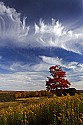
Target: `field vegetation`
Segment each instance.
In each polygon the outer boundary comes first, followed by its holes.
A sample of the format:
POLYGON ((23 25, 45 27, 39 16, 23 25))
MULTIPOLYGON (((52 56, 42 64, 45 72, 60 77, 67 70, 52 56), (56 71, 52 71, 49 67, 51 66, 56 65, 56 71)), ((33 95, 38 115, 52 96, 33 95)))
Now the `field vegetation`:
MULTIPOLYGON (((34 92, 5 92, 3 94, 3 99, 0 95, 1 98, 0 107, 0 125, 83 125, 83 94, 75 94, 74 96, 70 96, 68 93, 65 97, 64 95, 60 96, 61 97, 52 94, 45 91, 38 91, 34 92), (10 96, 8 95, 11 95, 11 97, 7 102, 6 98, 8 99, 10 96), (33 96, 30 96, 31 94, 32 93, 33 96)), ((1 95, 2 95, 1 93, 0 94, 1 95)))

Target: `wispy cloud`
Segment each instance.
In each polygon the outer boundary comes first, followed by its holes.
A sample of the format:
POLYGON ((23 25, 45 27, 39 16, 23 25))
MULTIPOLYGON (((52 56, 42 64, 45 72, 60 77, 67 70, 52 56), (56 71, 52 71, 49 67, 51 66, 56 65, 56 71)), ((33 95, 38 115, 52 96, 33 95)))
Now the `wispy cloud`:
POLYGON ((18 73, 8 74, 0 74, 0 82, 1 80, 0 85, 0 91, 1 89, 6 90, 25 90, 29 91, 34 90, 40 90, 45 89, 45 83, 46 77, 44 73, 36 72, 16 72, 18 73))
MULTIPOLYGON (((72 30, 68 29, 59 22, 61 21, 54 21, 56 20, 52 18, 51 22, 49 23, 45 23, 41 18, 38 24, 35 21, 34 27, 26 25, 26 18, 24 17, 22 21, 21 16, 21 14, 17 12, 14 8, 6 7, 3 2, 0 2, 0 50, 2 46, 10 46, 10 48, 13 48, 13 46, 19 48, 19 47, 28 49, 29 47, 33 48, 38 47, 44 48, 45 47, 51 48, 49 47, 60 48, 65 49, 65 50, 80 54, 82 54, 83 52, 83 27, 81 28, 76 29, 72 30)), ((74 85, 78 88, 79 88, 78 83, 76 86, 75 82, 78 81, 79 81, 80 85, 80 87, 82 87, 83 75, 83 63, 78 62, 74 61, 72 62, 71 60, 70 62, 64 61, 63 57, 61 58, 60 58, 53 54, 54 57, 44 55, 38 54, 37 56, 40 60, 39 62, 31 63, 26 63, 22 61, 15 60, 11 62, 11 60, 10 59, 10 64, 6 65, 7 64, 3 63, 5 59, 5 56, 0 55, 0 66, 3 70, 7 70, 10 72, 12 72, 12 74, 0 74, 0 89, 7 89, 7 88, 11 90, 32 90, 45 89, 45 82, 46 78, 49 74, 49 67, 52 65, 60 65, 67 73, 67 77, 68 79, 72 84, 73 87, 74 85), (2 85, 3 83, 3 87, 2 85)), ((24 55, 27 59, 28 54, 26 51, 26 55, 24 55)), ((13 54, 15 51, 14 49, 13 54)), ((21 55, 19 54, 18 54, 19 56, 21 55)), ((36 56, 35 53, 34 56, 36 56)), ((27 61, 29 59, 28 57, 27 61)))
POLYGON ((56 20, 52 19, 52 24, 45 24, 44 21, 42 21, 40 20, 39 26, 35 24, 35 33, 36 33, 38 37, 37 36, 38 41, 41 41, 41 44, 44 46, 50 46, 62 48, 67 50, 70 51, 78 53, 81 53, 81 50, 79 49, 82 45, 82 34, 80 33, 75 33, 72 31, 67 29, 63 26, 62 25, 59 21, 54 21, 56 20))
MULTIPOLYGON (((7 45, 9 41, 12 44, 16 44, 16 46, 20 46, 29 47, 27 46, 36 47, 57 47, 65 49, 69 51, 71 51, 77 53, 82 53, 83 41, 82 43, 83 35, 81 31, 81 33, 74 30, 74 31, 66 29, 59 21, 55 21, 52 17, 52 19, 51 23, 46 24, 43 20, 40 20, 39 24, 36 24, 36 22, 33 29, 31 26, 26 26, 26 18, 24 17, 22 22, 21 20, 20 13, 17 13, 15 9, 13 8, 7 7, 3 4, 5 3, 0 2, 0 34, 0 38, 2 42, 1 41, 0 45, 7 45), (8 41, 5 40, 8 39, 8 41)), ((82 30, 83 32, 83 29, 82 30)))
POLYGON ((26 36, 28 35, 29 27, 30 26, 26 26, 25 23, 26 17, 25 19, 24 17, 22 22, 20 18, 20 13, 17 13, 15 9, 14 8, 6 7, 3 2, 0 2, 0 38, 1 40, 10 39, 11 40, 12 39, 15 43, 15 39, 16 41, 20 41, 20 42, 25 40, 26 36))
POLYGON ((11 90, 38 90, 45 89, 45 81, 50 74, 49 71, 49 67, 56 64, 56 65, 60 65, 64 71, 66 71, 67 78, 70 82, 71 83, 71 87, 76 87, 76 89, 80 88, 81 89, 79 86, 79 83, 82 88, 83 74, 83 64, 78 62, 66 62, 61 58, 56 57, 56 58, 54 57, 40 56, 41 60, 42 61, 38 64, 33 64, 33 65, 18 63, 14 63, 9 66, 5 66, 4 69, 8 70, 13 73, 11 74, 0 74, 0 89, 7 89, 7 88, 11 90))
POLYGON ((0 74, 0 82, 1 80, 0 88, 0 90, 2 86, 3 89, 7 89, 7 88, 11 90, 38 90, 45 89, 45 81, 50 74, 49 71, 49 67, 52 65, 59 64, 64 70, 65 72, 66 70, 67 78, 70 82, 71 83, 71 87, 76 87, 76 89, 82 89, 83 89, 82 87, 83 75, 83 64, 79 64, 78 62, 64 62, 62 59, 49 57, 44 56, 40 57, 42 58, 42 62, 40 64, 36 64, 31 67, 27 65, 28 66, 20 64, 18 65, 17 64, 13 64, 13 70, 11 65, 10 70, 12 70, 16 71, 16 73, 8 74, 0 74), (29 68, 26 70, 30 70, 28 71, 24 71, 26 66, 27 67, 29 68), (20 65, 21 68, 19 68, 19 66, 20 65), (20 70, 22 71, 24 72, 20 72, 20 70), (30 71, 31 70, 33 71, 30 71), (81 88, 80 87, 81 85, 81 88))
POLYGON ((66 62, 62 59, 57 58, 59 57, 56 58, 43 56, 41 57, 43 62, 42 66, 43 64, 45 68, 46 65, 46 68, 52 65, 56 65, 54 64, 59 65, 64 69, 64 71, 68 72, 67 73, 67 78, 68 78, 70 82, 74 82, 81 81, 83 80, 83 64, 82 64, 78 62, 66 62))

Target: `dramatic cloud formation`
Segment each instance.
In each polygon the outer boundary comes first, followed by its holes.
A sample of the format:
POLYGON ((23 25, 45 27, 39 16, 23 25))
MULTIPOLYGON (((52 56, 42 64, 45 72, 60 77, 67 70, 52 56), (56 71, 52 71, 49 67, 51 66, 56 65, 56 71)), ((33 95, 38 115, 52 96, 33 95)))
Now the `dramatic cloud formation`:
POLYGON ((72 84, 73 88, 74 86, 78 89, 83 89, 82 87, 83 75, 83 48, 83 40, 82 42, 83 36, 83 27, 77 27, 76 23, 70 27, 65 22, 65 25, 58 20, 56 20, 52 18, 48 23, 41 19, 40 20, 38 24, 38 22, 34 22, 34 24, 30 25, 28 25, 27 19, 25 16, 22 20, 21 13, 16 12, 16 9, 5 6, 4 2, 0 2, 0 82, 0 89, 17 90, 38 90, 45 89, 45 82, 46 78, 49 74, 49 67, 52 65, 61 65, 61 66, 67 73, 67 77, 72 84), (74 83, 78 81, 78 84, 74 83))
MULTIPOLYGON (((27 34, 28 36, 29 27, 27 26, 25 26, 25 22, 26 18, 23 19, 23 23, 20 18, 20 13, 17 13, 15 9, 13 8, 6 7, 3 2, 0 2, 0 32, 1 30, 0 34, 0 38, 1 40, 5 40, 8 39, 8 41, 11 40, 15 41, 13 42, 18 41, 18 42, 21 41, 19 42, 27 40, 26 39, 27 34)), ((3 43, 1 43, 1 44, 5 44, 3 43)), ((6 41, 5 43, 6 44, 6 41)))
POLYGON ((13 42, 9 44, 15 43, 17 47, 18 46, 24 46, 41 47, 57 47, 65 49, 69 51, 75 52, 78 53, 82 53, 82 49, 83 45, 82 41, 83 37, 83 34, 81 33, 66 29, 64 26, 63 27, 59 21, 55 21, 52 17, 52 21, 51 24, 45 24, 44 21, 40 20, 39 24, 37 26, 36 22, 35 25, 33 29, 28 26, 26 26, 26 22, 25 24, 26 18, 22 19, 24 20, 22 22, 20 18, 20 13, 17 13, 15 9, 7 7, 1 1, 0 6, 0 37, 1 41, 2 41, 0 45, 8 44, 8 43, 12 41, 13 42), (8 39, 7 40, 7 41, 4 40, 8 39), (33 30, 33 33, 32 31, 33 30))

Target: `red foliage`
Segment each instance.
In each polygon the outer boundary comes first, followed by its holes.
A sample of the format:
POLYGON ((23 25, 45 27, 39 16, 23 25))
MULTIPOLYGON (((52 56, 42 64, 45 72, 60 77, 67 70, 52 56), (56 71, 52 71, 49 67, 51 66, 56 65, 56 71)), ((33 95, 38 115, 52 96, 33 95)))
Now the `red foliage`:
POLYGON ((51 73, 52 78, 50 77, 46 77, 48 78, 48 82, 47 80, 46 83, 47 88, 46 86, 47 90, 48 90, 52 92, 53 91, 54 93, 54 90, 61 89, 69 88, 70 84, 70 82, 68 82, 68 80, 63 77, 67 77, 65 76, 66 74, 66 72, 63 72, 60 66, 58 65, 55 66, 51 66, 49 69, 50 74, 51 73))

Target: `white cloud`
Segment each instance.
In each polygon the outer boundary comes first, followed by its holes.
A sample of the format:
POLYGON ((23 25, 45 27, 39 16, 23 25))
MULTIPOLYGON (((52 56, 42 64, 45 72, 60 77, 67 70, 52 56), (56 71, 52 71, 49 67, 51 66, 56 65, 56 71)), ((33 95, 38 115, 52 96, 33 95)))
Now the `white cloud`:
MULTIPOLYGON (((52 65, 59 65, 64 68, 70 70, 71 70, 75 73, 73 74, 78 73, 82 73, 83 71, 83 64, 82 63, 74 62, 75 61, 71 62, 65 62, 62 58, 54 57, 40 56, 39 57, 41 58, 41 62, 37 64, 29 65, 31 64, 26 64, 18 63, 16 62, 10 65, 10 67, 6 67, 6 69, 8 69, 12 71, 35 71, 33 72, 38 71, 47 71, 48 68, 52 65)), ((5 68, 4 65, 3 67, 5 68)), ((2 65, 1 66, 2 68, 2 65)))
MULTIPOLYGON (((26 91, 33 90, 44 90, 45 88, 45 84, 46 78, 49 74, 45 72, 16 72, 18 73, 8 74, 0 74, 0 91, 1 89, 4 90, 28 90, 26 91)), ((83 84, 82 86, 83 81, 76 81, 78 82, 73 81, 75 82, 71 82, 71 87, 75 87, 77 89, 83 89, 83 84)))
POLYGON ((28 90, 26 91, 33 90, 40 90, 45 89, 45 85, 46 75, 44 73, 36 72, 16 72, 18 73, 8 74, 0 74, 0 91, 1 89, 6 90, 28 90))
POLYGON ((80 50, 80 47, 83 46, 82 41, 82 33, 79 33, 74 31, 74 32, 70 30, 67 29, 63 26, 62 25, 59 21, 54 21, 56 20, 52 19, 52 24, 45 24, 43 20, 42 22, 41 19, 39 25, 35 24, 35 33, 37 37, 36 37, 38 42, 41 41, 41 45, 44 46, 50 46, 62 48, 73 52, 80 53, 81 53, 82 50, 80 50), (78 43, 78 47, 77 45, 78 43))
POLYGON ((83 90, 83 81, 80 81, 76 82, 72 82, 71 84, 71 88, 76 88, 78 90, 83 90))
POLYGON ((76 87, 76 89, 81 89, 82 85, 83 77, 83 64, 76 62, 66 62, 62 60, 64 59, 59 59, 58 57, 54 58, 52 57, 40 56, 42 60, 39 64, 30 65, 26 64, 26 65, 19 63, 15 63, 10 66, 11 67, 7 67, 5 68, 9 70, 17 73, 7 74, 0 74, 0 89, 7 90, 7 89, 10 90, 38 90, 45 89, 45 81, 47 78, 47 76, 50 76, 49 69, 50 66, 55 65, 60 65, 65 72, 66 70, 66 77, 71 84, 71 87, 76 87))
MULTIPOLYGON (((24 47, 28 47, 28 45, 32 47, 57 47, 65 49, 69 51, 70 51, 81 54, 83 51, 83 26, 82 28, 78 30, 74 29, 75 30, 69 30, 64 27, 59 21, 54 21, 56 20, 52 19, 51 23, 46 24, 44 21, 40 20, 39 24, 35 24, 33 32, 32 31, 32 27, 26 25, 26 18, 23 18, 22 22, 20 18, 20 13, 17 13, 15 9, 14 8, 6 7, 3 2, 0 2, 0 46, 2 45, 4 46, 8 44, 8 42, 11 42, 11 45, 14 44, 18 47, 20 46, 24 47)), ((66 62, 62 60, 64 59, 59 59, 58 57, 54 58, 45 56, 40 56, 40 57, 42 61, 38 64, 31 65, 27 64, 18 63, 16 62, 14 63, 9 66, 2 64, 0 64, 1 68, 10 71, 15 72, 17 73, 9 74, 0 74, 0 90, 1 88, 8 89, 6 88, 14 90, 12 89, 18 90, 19 88, 25 90, 37 89, 41 89, 45 88, 44 83, 45 83, 44 79, 48 76, 49 72, 49 67, 52 65, 59 65, 65 69, 67 69, 67 77, 72 83, 72 85, 74 85, 73 83, 78 80, 79 82, 80 80, 80 87, 82 87, 83 75, 83 64, 76 62, 66 62), (3 82, 3 86, 2 84, 3 82)), ((75 86, 79 88, 78 84, 76 85, 75 83, 75 86)), ((0 56, 0 60, 1 59, 4 57, 0 56)))
POLYGON ((60 22, 59 24, 59 21, 54 22, 56 21, 53 19, 52 20, 52 24, 51 25, 43 23, 45 22, 41 20, 40 19, 39 27, 36 23, 35 26, 35 33, 39 33, 44 34, 46 33, 51 34, 58 36, 61 36, 66 34, 66 30, 65 32, 63 25, 62 27, 60 22))
POLYGON ((60 59, 57 57, 55 58, 51 57, 41 56, 43 63, 42 64, 42 68, 44 64, 44 68, 46 66, 46 69, 48 66, 48 68, 53 65, 60 65, 64 70, 65 72, 66 70, 66 74, 68 79, 71 83, 74 82, 83 81, 83 64, 76 62, 66 62, 62 59, 60 59), (46 62, 46 65, 45 64, 46 62))
POLYGON ((56 58, 44 56, 40 56, 40 58, 43 60, 38 64, 30 65, 28 64, 14 63, 11 65, 9 69, 12 71, 19 72, 20 71, 24 71, 22 72, 28 71, 33 72, 31 71, 36 72, 48 72, 49 71, 49 67, 53 65, 59 65, 66 70, 64 71, 67 71, 67 76, 71 82, 73 81, 80 80, 78 81, 83 80, 83 76, 82 78, 83 74, 83 64, 76 62, 66 62, 62 59, 59 59, 57 56, 56 58))
POLYGON ((12 71, 16 71, 14 72, 19 71, 25 70, 23 71, 28 70, 28 66, 29 67, 26 63, 26 65, 24 65, 20 63, 16 62, 14 63, 12 65, 11 64, 9 69, 12 71))
POLYGON ((6 7, 3 2, 0 2, 0 39, 3 39, 1 40, 8 38, 6 39, 11 39, 15 40, 20 41, 20 42, 25 40, 27 35, 28 35, 29 30, 29 26, 26 26, 25 22, 26 18, 23 19, 23 23, 20 18, 20 13, 17 13, 15 9, 14 8, 6 7))
POLYGON ((0 37, 1 41, 0 42, 0 47, 1 45, 5 45, 7 44, 6 39, 10 39, 9 42, 14 42, 12 43, 17 45, 15 46, 21 46, 28 47, 28 45, 32 47, 57 47, 65 49, 69 51, 76 52, 74 53, 79 53, 79 54, 83 52, 82 47, 83 49, 83 41, 82 43, 83 36, 83 32, 82 34, 83 28, 82 28, 80 33, 80 28, 79 30, 75 30, 74 28, 74 31, 66 29, 59 21, 55 21, 53 18, 51 23, 45 24, 44 21, 40 20, 39 24, 34 23, 36 24, 35 25, 33 29, 36 29, 32 31, 32 28, 29 28, 32 26, 27 26, 26 23, 26 18, 24 17, 22 22, 20 18, 20 13, 17 13, 15 9, 13 8, 7 7, 3 4, 5 3, 0 2, 0 37))
POLYGON ((62 59, 57 58, 59 57, 54 58, 52 57, 40 56, 42 59, 42 61, 46 63, 52 65, 56 65, 54 64, 58 65, 61 65, 62 63, 62 59))

